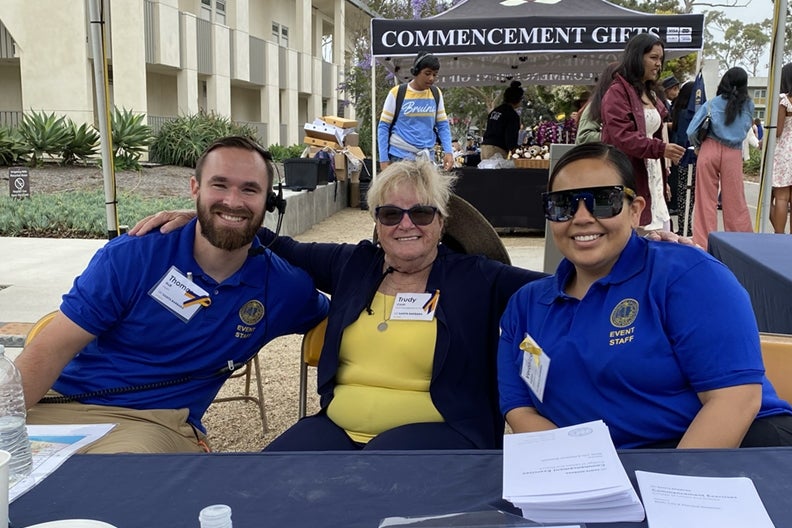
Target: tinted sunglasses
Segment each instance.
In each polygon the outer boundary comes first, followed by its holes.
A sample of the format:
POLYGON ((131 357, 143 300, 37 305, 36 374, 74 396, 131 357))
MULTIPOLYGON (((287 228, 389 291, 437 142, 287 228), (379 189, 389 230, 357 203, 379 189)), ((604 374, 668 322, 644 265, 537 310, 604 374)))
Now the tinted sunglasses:
POLYGON ((375 208, 375 217, 382 225, 389 226, 393 226, 397 225, 402 221, 404 214, 408 215, 412 223, 417 226, 425 226, 432 223, 438 210, 436 207, 425 205, 418 205, 414 206, 409 209, 403 209, 399 207, 391 205, 383 205, 375 208))
POLYGON ((545 216, 549 221, 558 222, 565 222, 571 220, 576 213, 582 200, 585 204, 586 208, 595 218, 602 219, 612 218, 622 212, 625 196, 631 200, 636 196, 634 191, 621 185, 614 185, 542 193, 542 198, 545 216))

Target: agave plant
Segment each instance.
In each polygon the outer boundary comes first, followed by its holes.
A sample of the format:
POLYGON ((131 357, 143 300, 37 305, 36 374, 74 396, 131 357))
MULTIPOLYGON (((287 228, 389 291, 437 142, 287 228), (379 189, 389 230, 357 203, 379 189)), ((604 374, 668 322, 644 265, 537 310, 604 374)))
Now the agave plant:
POLYGON ((72 164, 77 160, 86 161, 97 154, 97 148, 100 138, 98 131, 91 125, 84 123, 78 127, 71 119, 67 119, 67 129, 69 133, 68 141, 63 150, 62 158, 62 164, 72 164))
POLYGON ((9 166, 25 162, 30 151, 21 135, 19 133, 17 129, 4 126, 0 126, 0 165, 9 166))
POLYGON ((50 156, 60 155, 68 141, 69 133, 64 116, 56 117, 54 113, 48 114, 44 112, 32 112, 23 114, 23 118, 18 128, 20 134, 32 151, 30 163, 34 167, 41 163, 43 155, 46 154, 50 156))
POLYGON ((256 130, 248 125, 241 125, 233 122, 226 117, 209 114, 200 113, 187 116, 181 116, 164 124, 151 147, 150 154, 151 159, 160 163, 189 167, 194 167, 201 154, 210 143, 219 138, 231 135, 241 135, 256 138, 256 130))
POLYGON ((114 161, 116 169, 123 170, 140 170, 139 160, 153 140, 150 127, 143 123, 144 114, 136 114, 129 110, 115 108, 111 122, 114 161))

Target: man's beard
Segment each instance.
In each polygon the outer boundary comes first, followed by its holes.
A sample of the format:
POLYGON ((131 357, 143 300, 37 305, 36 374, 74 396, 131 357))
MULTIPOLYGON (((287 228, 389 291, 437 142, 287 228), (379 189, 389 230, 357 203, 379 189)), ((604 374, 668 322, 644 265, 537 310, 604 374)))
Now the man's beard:
POLYGON ((214 246, 220 249, 230 251, 242 248, 252 242, 263 221, 264 211, 259 214, 255 214, 252 218, 247 217, 252 213, 247 209, 230 209, 218 204, 206 208, 202 206, 200 196, 197 201, 198 220, 201 227, 201 234, 214 246), (239 216, 247 219, 237 228, 231 228, 221 227, 217 225, 216 213, 223 213, 233 216, 239 216))

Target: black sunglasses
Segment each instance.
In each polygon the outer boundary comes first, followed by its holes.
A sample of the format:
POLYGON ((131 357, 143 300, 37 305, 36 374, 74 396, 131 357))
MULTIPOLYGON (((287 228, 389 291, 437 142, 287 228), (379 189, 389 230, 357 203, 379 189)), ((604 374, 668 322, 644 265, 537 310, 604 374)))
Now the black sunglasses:
POLYGON ((622 212, 625 195, 630 201, 636 196, 634 191, 621 185, 614 185, 542 193, 542 198, 545 216, 549 221, 558 222, 565 222, 571 220, 577 211, 581 200, 585 203, 586 208, 595 218, 602 219, 612 218, 622 212))
POLYGON ((375 208, 375 217, 382 225, 389 226, 393 226, 397 225, 402 221, 404 214, 408 215, 412 223, 417 226, 425 226, 432 223, 438 210, 436 207, 427 205, 418 205, 414 206, 409 209, 403 209, 399 207, 391 205, 383 205, 375 208))

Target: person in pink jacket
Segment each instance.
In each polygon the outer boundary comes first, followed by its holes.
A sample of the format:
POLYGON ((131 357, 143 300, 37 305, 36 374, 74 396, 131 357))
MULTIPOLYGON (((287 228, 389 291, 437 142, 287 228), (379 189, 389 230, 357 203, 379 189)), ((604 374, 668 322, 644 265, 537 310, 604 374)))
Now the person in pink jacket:
POLYGON ((667 189, 667 173, 665 158, 678 163, 685 151, 684 147, 668 142, 663 123, 668 113, 664 103, 655 96, 654 86, 663 68, 664 56, 664 44, 657 35, 650 33, 639 33, 632 37, 626 44, 621 63, 610 87, 603 97, 601 110, 602 126, 602 142, 613 145, 629 156, 636 178, 637 193, 646 200, 647 205, 640 217, 640 226, 645 230, 670 229, 670 216, 666 205, 667 189))

